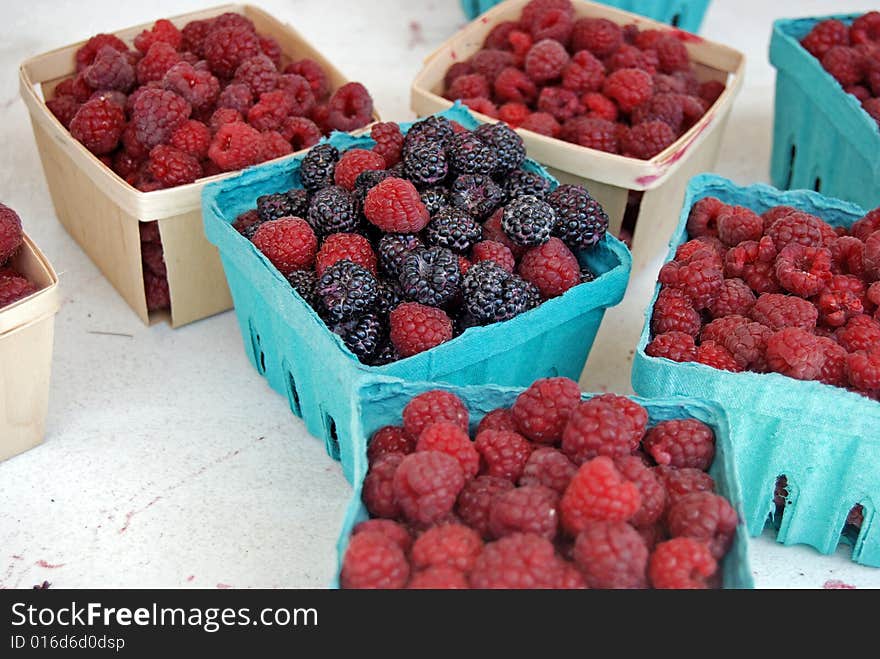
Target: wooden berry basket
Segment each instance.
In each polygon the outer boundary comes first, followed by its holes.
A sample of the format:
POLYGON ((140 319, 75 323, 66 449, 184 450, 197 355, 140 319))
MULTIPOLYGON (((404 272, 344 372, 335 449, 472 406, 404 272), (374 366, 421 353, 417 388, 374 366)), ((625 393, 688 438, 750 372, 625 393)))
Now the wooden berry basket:
POLYGON ((22 245, 10 264, 39 288, 37 292, 0 310, 0 462, 42 443, 47 414, 54 331, 54 317, 59 308, 58 279, 53 267, 26 234, 22 245))
MULTIPOLYGON (((232 301, 217 251, 204 237, 200 205, 201 192, 206 183, 231 177, 236 171, 203 178, 193 183, 165 190, 142 193, 128 184, 73 138, 44 104, 57 84, 73 75, 75 53, 84 41, 27 59, 19 68, 20 93, 28 108, 35 137, 55 209, 62 224, 146 324, 167 318, 175 328, 232 308, 232 301), (139 223, 157 220, 164 250, 171 301, 170 318, 167 312, 148 313, 142 268, 139 223)), ((240 13, 252 20, 258 31, 271 35, 283 47, 283 65, 294 58, 309 57, 324 67, 332 91, 348 82, 347 78, 292 27, 251 5, 223 5, 170 18, 179 28, 191 20, 210 18, 226 12, 240 13)), ((116 35, 129 44, 143 30, 152 27, 150 23, 116 31, 116 35)))
MULTIPOLYGON (((622 224, 630 191, 643 192, 632 245, 634 274, 650 265, 664 251, 668 237, 673 231, 688 181, 693 175, 711 169, 716 162, 723 132, 734 99, 742 84, 745 58, 740 52, 638 15, 583 0, 573 0, 576 17, 606 18, 620 25, 636 23, 641 29, 672 30, 684 41, 700 79, 723 81, 727 87, 719 99, 697 123, 668 148, 650 160, 639 160, 583 147, 525 130, 518 131, 525 141, 530 156, 540 162, 561 182, 584 184, 609 213, 611 233, 617 234, 622 224)), ((411 106, 420 117, 450 107, 453 103, 442 96, 444 75, 451 64, 465 60, 480 49, 487 35, 495 25, 503 21, 518 19, 527 0, 508 0, 493 8, 465 27, 445 43, 427 59, 412 85, 411 106)), ((476 112, 481 121, 497 121, 476 112)))

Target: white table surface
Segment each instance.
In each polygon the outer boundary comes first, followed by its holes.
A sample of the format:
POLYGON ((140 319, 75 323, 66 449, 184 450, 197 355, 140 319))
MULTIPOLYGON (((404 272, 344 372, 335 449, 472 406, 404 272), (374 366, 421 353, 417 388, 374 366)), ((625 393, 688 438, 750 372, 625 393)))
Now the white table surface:
MULTIPOLYGON (((339 467, 247 362, 233 311, 175 330, 165 324, 146 329, 55 219, 17 80, 17 65, 29 56, 108 31, 204 7, 209 1, 165 0, 148 3, 85 0, 1 4, 4 39, 0 45, 0 199, 20 212, 27 229, 60 272, 63 306, 57 317, 53 380, 45 444, 0 465, 0 587, 27 588, 47 580, 55 587, 324 587, 335 570, 337 532, 351 493, 339 467)), ((258 4, 296 27, 351 78, 366 83, 385 119, 409 120, 409 86, 423 58, 465 22, 455 0, 345 2, 341 0, 260 0, 258 4)), ((772 19, 872 9, 877 1, 788 0, 775 2, 714 0, 704 24, 703 35, 746 52, 749 61, 745 86, 735 104, 716 171, 741 183, 766 180, 771 146, 774 75, 766 56, 772 19)), ((809 547, 782 547, 769 532, 749 543, 757 586, 820 588, 831 580, 861 587, 880 587, 880 570, 854 565, 843 545, 833 556, 822 556, 809 547)), ((632 325, 632 310, 624 307, 608 317, 582 381, 585 388, 628 392, 628 368, 621 368, 632 346, 620 342, 618 328, 632 325)), ((654 282, 634 280, 630 290, 643 291, 654 282)))

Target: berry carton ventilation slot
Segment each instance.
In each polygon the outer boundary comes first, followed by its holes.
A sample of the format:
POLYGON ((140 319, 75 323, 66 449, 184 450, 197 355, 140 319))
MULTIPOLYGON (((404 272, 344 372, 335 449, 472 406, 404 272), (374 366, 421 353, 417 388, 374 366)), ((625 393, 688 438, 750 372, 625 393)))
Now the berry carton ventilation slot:
MULTIPOLYGON (((650 160, 640 160, 591 149, 522 129, 517 131, 522 137, 531 156, 540 162, 561 182, 583 184, 604 207, 610 218, 609 231, 618 236, 624 220, 631 193, 642 196, 636 214, 632 246, 635 272, 640 273, 660 256, 665 246, 665 237, 670 234, 689 179, 696 174, 712 169, 716 163, 723 133, 734 99, 742 85, 745 57, 738 51, 640 16, 582 0, 573 0, 575 17, 605 18, 620 25, 635 24, 641 29, 671 30, 684 41, 700 81, 717 80, 726 83, 726 89, 700 120, 669 147, 650 160)), ((527 0, 507 0, 466 26, 428 57, 413 83, 411 93, 411 107, 420 117, 449 107, 453 103, 442 96, 445 73, 451 64, 466 60, 479 50, 491 29, 500 22, 519 19, 527 0)), ((493 122, 497 120, 478 113, 480 121, 493 122)))
MULTIPOLYGON (((365 366, 354 356, 260 251, 231 225, 237 215, 253 206, 258 196, 301 186, 299 172, 302 156, 281 162, 261 165, 232 178, 206 186, 202 197, 206 237, 219 248, 248 356, 259 373, 266 377, 271 387, 288 398, 291 410, 303 419, 310 433, 324 440, 331 456, 341 461, 347 478, 353 480, 356 451, 352 429, 361 411, 356 396, 357 389, 385 375, 410 380, 443 381, 461 385, 492 383, 513 386, 526 386, 539 377, 562 375, 578 379, 606 309, 622 300, 630 272, 631 257, 624 244, 609 235, 592 250, 578 257, 598 275, 594 281, 578 286, 532 310, 502 323, 472 328, 448 342, 411 357, 378 367, 365 366)), ((328 142, 341 150, 373 147, 371 138, 335 133, 328 142)), ((440 114, 472 130, 480 123, 465 109, 459 106, 440 114)), ((539 164, 529 160, 523 166, 554 181, 539 164)))
MULTIPOLYGON (((777 478, 786 475, 788 495, 776 540, 787 545, 805 543, 826 554, 837 549, 848 513, 856 503, 863 506, 864 519, 858 536, 844 539, 853 543, 852 557, 856 562, 880 568, 880 523, 877 518, 880 489, 880 403, 843 389, 812 381, 800 381, 774 373, 731 373, 697 363, 679 363, 646 355, 645 349, 650 339, 650 318, 659 285, 648 311, 634 361, 632 380, 635 391, 642 396, 692 396, 712 401, 724 407, 730 419, 735 456, 745 502, 745 519, 752 535, 760 535, 770 514, 775 511, 774 498, 777 478)), ((787 205, 817 215, 833 226, 849 227, 865 213, 857 206, 809 191, 781 192, 765 185, 739 187, 720 177, 702 174, 691 181, 680 218, 680 223, 671 240, 668 259, 672 259, 678 246, 687 240, 686 224, 692 204, 703 197, 713 196, 728 204, 746 206, 759 214, 777 205, 787 205)))
POLYGON ((817 23, 829 19, 837 19, 849 26, 860 14, 809 18, 779 20, 774 23, 769 52, 770 61, 777 71, 771 177, 773 184, 781 189, 811 189, 870 208, 880 205, 880 131, 876 122, 865 112, 856 98, 845 92, 838 81, 822 67, 822 63, 799 43, 817 23))
MULTIPOLYGON (((353 528, 360 522, 370 518, 361 498, 363 481, 368 469, 366 450, 369 439, 376 430, 387 425, 400 425, 403 407, 415 396, 429 390, 440 389, 452 392, 462 399, 470 413, 471 433, 475 430, 484 415, 498 407, 510 407, 522 390, 495 386, 476 386, 458 387, 442 384, 411 382, 386 379, 364 385, 358 392, 358 403, 361 408, 355 433, 357 447, 355 487, 346 512, 337 544, 338 562, 337 576, 331 587, 339 588, 338 576, 353 528)), ((721 408, 713 404, 682 398, 644 399, 632 398, 648 410, 650 426, 662 421, 680 418, 695 418, 709 425, 714 431, 716 442, 716 455, 709 472, 715 481, 720 495, 728 499, 739 515, 741 520, 736 532, 733 546, 722 562, 723 588, 752 589, 754 585, 748 552, 748 538, 743 513, 743 500, 732 449, 730 429, 725 415, 721 408)), ((591 394, 584 394, 583 399, 588 399, 591 394)))
MULTIPOLYGON (((34 135, 57 216, 66 229, 145 323, 168 318, 174 328, 229 309, 232 302, 216 249, 205 239, 202 227, 200 204, 201 192, 207 182, 228 178, 235 173, 226 173, 200 179, 193 183, 163 190, 142 192, 128 184, 77 141, 49 110, 45 103, 58 83, 72 76, 75 68, 74 54, 84 41, 27 59, 19 68, 20 92, 30 114, 34 135), (148 312, 144 287, 139 224, 157 219, 163 247, 171 299, 170 318, 167 311, 148 312)), ((349 82, 329 61, 290 26, 251 5, 223 5, 170 18, 178 28, 193 20, 210 18, 226 12, 240 13, 252 20, 258 31, 274 37, 283 48, 282 64, 294 58, 312 58, 324 68, 332 91, 349 82)), ((152 28, 152 22, 113 33, 129 44, 143 30, 152 28)))
MULTIPOLYGON (((601 0, 601 4, 632 12, 670 25, 691 32, 698 32, 711 0, 601 0)), ((499 0, 459 0, 463 10, 468 19, 473 19, 500 3, 499 0)))
POLYGON ((60 305, 57 275, 49 262, 26 234, 21 247, 9 263, 38 288, 36 292, 0 310, 0 462, 36 446, 42 442, 47 414, 53 345, 55 317, 60 305))

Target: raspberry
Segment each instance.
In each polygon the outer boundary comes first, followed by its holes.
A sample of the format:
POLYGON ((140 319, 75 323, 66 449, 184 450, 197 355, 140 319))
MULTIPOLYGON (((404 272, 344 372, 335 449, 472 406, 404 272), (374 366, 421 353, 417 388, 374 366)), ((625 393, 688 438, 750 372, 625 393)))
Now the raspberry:
POLYGON ((642 123, 632 127, 625 135, 621 142, 621 149, 624 155, 645 160, 650 159, 659 154, 676 140, 676 134, 665 121, 656 120, 642 123))
POLYGON ((777 206, 769 209, 762 214, 762 218, 764 222, 764 226, 765 230, 770 228, 776 220, 780 219, 794 213, 799 212, 798 210, 790 206, 777 206))
POLYGON ((719 237, 727 246, 735 246, 744 241, 750 240, 759 241, 763 234, 764 225, 762 218, 749 209, 741 206, 727 206, 720 211, 716 217, 719 237))
POLYGON ((725 556, 733 541, 733 537, 739 520, 736 512, 725 498, 708 492, 698 492, 681 497, 670 507, 667 517, 667 523, 672 537, 688 537, 704 542, 714 557, 719 560, 725 556))
POLYGON ((335 168, 334 179, 337 185, 351 191, 354 187, 358 175, 367 170, 385 170, 385 160, 379 154, 363 149, 351 149, 343 154, 335 168))
POLYGON ((523 8, 521 16, 521 22, 527 29, 534 29, 535 25, 539 23, 545 14, 552 11, 558 11, 570 18, 574 15, 574 11, 570 0, 530 0, 523 8))
POLYGON ((165 187, 171 187, 191 183, 202 176, 202 169, 197 159, 191 155, 172 146, 164 145, 158 145, 151 150, 148 168, 151 175, 165 187))
POLYGON ((792 243, 780 250, 775 263, 775 268, 777 279, 782 287, 791 292, 804 297, 810 297, 816 295, 823 290, 831 278, 831 251, 823 248, 807 247, 797 243, 792 243))
POLYGON ((135 137, 142 144, 149 149, 159 144, 166 143, 177 129, 188 119, 192 109, 190 104, 184 99, 173 92, 166 90, 147 88, 139 94, 133 105, 131 116, 131 120, 135 128, 135 137))
POLYGON ((577 406, 571 413, 562 435, 562 450, 574 463, 579 465, 599 455, 617 457, 630 454, 640 438, 635 436, 638 432, 631 420, 621 408, 605 397, 596 397, 577 406))
POLYGON ((818 350, 822 353, 824 359, 822 367, 818 377, 821 382, 834 386, 845 387, 847 383, 846 365, 847 363, 847 353, 845 349, 838 344, 832 339, 825 337, 817 337, 818 350))
POLYGON ((489 525, 490 510, 497 495, 514 488, 513 484, 509 479, 495 476, 483 475, 467 482, 459 496, 456 508, 456 512, 464 522, 474 529, 485 539, 490 538, 489 525))
POLYGON ((618 70, 608 76, 603 85, 603 94, 615 101, 622 111, 626 113, 630 112, 636 107, 650 98, 653 93, 653 82, 651 76, 647 73, 638 69, 631 68, 618 70))
POLYGON ((213 73, 221 78, 231 78, 239 66, 245 61, 262 53, 259 39, 253 30, 244 25, 230 25, 226 26, 217 26, 210 30, 204 40, 204 57, 213 73))
POLYGON ((547 113, 540 112, 531 114, 521 123, 520 128, 551 137, 555 137, 559 135, 560 128, 559 124, 553 116, 547 113))
POLYGON ((393 453, 399 453, 405 455, 411 453, 415 448, 415 442, 405 431, 401 426, 385 426, 376 431, 373 435, 367 448, 368 463, 372 464, 381 457, 393 453))
POLYGON ((552 80, 560 78, 570 59, 567 52, 562 44, 552 39, 544 39, 535 43, 527 53, 524 64, 526 74, 536 83, 546 83, 552 80))
POLYGON ((69 129, 70 123, 73 118, 80 107, 80 103, 71 95, 57 95, 46 102, 48 108, 64 127, 69 129))
POLYGON ((213 112, 209 120, 208 124, 213 134, 216 134, 224 125, 236 122, 243 123, 244 119, 241 112, 230 108, 223 108, 221 107, 213 112))
POLYGON ((254 235, 253 242, 282 274, 286 275, 293 271, 312 267, 317 249, 317 240, 313 231, 305 220, 298 218, 285 218, 262 223, 254 235))
POLYGON ((772 262, 775 257, 775 249, 771 240, 766 235, 759 243, 747 241, 728 251, 725 260, 724 273, 730 277, 741 277, 752 290, 759 294, 780 292, 781 288, 776 280, 775 269, 772 262))
POLYGON ((529 26, 533 37, 537 41, 543 39, 553 39, 562 43, 566 43, 570 36, 573 25, 573 20, 569 5, 566 9, 548 9, 542 12, 533 20, 529 26))
POLYGON ((0 274, 0 308, 5 307, 34 293, 37 289, 31 282, 24 277, 13 274, 0 274))
POLYGON ((872 349, 865 351, 857 351, 848 355, 846 359, 846 369, 850 383, 859 390, 864 391, 880 390, 880 348, 876 344, 872 349))
POLYGON ((389 167, 396 165, 400 161, 402 148, 404 139, 399 127, 396 123, 390 122, 380 122, 373 124, 371 131, 371 137, 376 143, 372 150, 384 159, 385 165, 389 167))
POLYGON ((706 341, 701 343, 697 350, 696 361, 720 370, 725 370, 733 372, 739 372, 743 370, 736 361, 732 354, 726 348, 719 344, 712 341, 706 341))
MULTIPOLYGON (((619 113, 616 104, 601 93, 593 92, 588 92, 581 97, 581 102, 585 111, 585 117, 589 119, 598 119, 613 123, 617 121, 619 113)), ((614 143, 617 144, 617 136, 615 131, 614 143)))
POLYGON ((608 404, 624 414, 630 423, 630 429, 628 433, 632 448, 636 449, 644 434, 648 423, 648 415, 646 410, 642 406, 626 397, 613 394, 602 394, 604 395, 594 396, 593 400, 599 401, 604 404, 608 404))
POLYGON ((562 377, 538 379, 518 396, 510 410, 519 432, 529 439, 543 444, 554 444, 560 441, 571 412, 580 404, 580 389, 575 381, 562 377))
POLYGON ((513 54, 504 50, 496 49, 486 49, 478 52, 473 55, 468 62, 472 68, 472 72, 483 75, 487 82, 491 84, 495 83, 501 71, 508 67, 513 67, 515 64, 513 54))
POLYGON ((404 427, 408 435, 417 440, 423 431, 432 424, 442 422, 455 424, 466 432, 468 428, 469 420, 467 409, 462 401, 454 394, 440 390, 432 390, 415 396, 406 406, 403 412, 403 419, 404 427))
POLYGON ((249 123, 255 128, 261 131, 276 130, 282 126, 284 119, 293 112, 293 104, 289 95, 280 90, 262 94, 258 102, 250 108, 247 115, 249 123))
POLYGON ((690 263, 697 260, 704 259, 710 259, 718 265, 723 265, 723 257, 726 251, 724 246, 719 239, 713 236, 702 236, 691 240, 679 246, 676 251, 675 256, 675 260, 679 262, 690 263))
POLYGON ((328 126, 333 130, 346 131, 351 131, 366 125, 371 121, 373 113, 373 100, 364 86, 356 81, 344 85, 335 91, 330 99, 329 104, 328 126))
POLYGON ((619 139, 617 125, 610 121, 584 116, 579 116, 565 122, 560 131, 560 138, 587 148, 595 149, 611 153, 619 153, 619 139))
POLYGON ((672 505, 681 498, 694 492, 715 492, 714 480, 706 473, 698 469, 688 468, 677 468, 669 466, 662 465, 652 468, 652 470, 666 489, 668 504, 672 505))
POLYGON ((481 589, 514 588, 527 588, 536 589, 557 587, 563 577, 564 565, 555 552, 552 543, 546 539, 533 534, 516 533, 487 544, 476 561, 470 579, 472 587, 481 589))
POLYGON ((450 567, 435 566, 419 571, 412 575, 406 589, 427 589, 431 590, 450 589, 470 589, 467 578, 464 572, 450 567))
POLYGON ((597 57, 601 58, 613 54, 623 44, 623 34, 621 28, 616 24, 606 19, 596 18, 583 18, 575 21, 571 35, 571 47, 574 52, 588 50, 597 57))
POLYGON ((526 462, 521 476, 518 482, 519 486, 543 486, 555 491, 561 496, 577 470, 577 466, 573 463, 558 449, 547 447, 542 447, 533 451, 526 462))
POLYGON ((676 36, 670 35, 659 38, 654 45, 653 49, 657 54, 659 65, 659 70, 664 73, 670 74, 679 71, 686 71, 690 69, 690 59, 687 50, 682 42, 676 36))
POLYGON ((231 108, 243 114, 247 114, 254 102, 254 96, 250 89, 247 85, 233 82, 226 86, 220 93, 217 99, 217 104, 218 108, 231 108))
POLYGON ((864 283, 858 278, 847 275, 834 275, 826 288, 814 301, 819 312, 819 317, 822 323, 829 327, 841 327, 851 318, 862 314, 866 308, 863 302, 865 295, 864 283))
POLYGON ((590 522, 576 538, 573 554, 575 562, 583 573, 590 588, 617 589, 647 588, 646 570, 649 552, 644 540, 632 526, 623 522, 597 522, 590 522))
POLYGON ((669 262, 661 269, 659 277, 660 282, 669 287, 680 290, 690 297, 696 309, 701 310, 707 308, 716 300, 724 285, 724 276, 720 268, 711 259, 701 258, 684 264, 674 261, 669 262))
POLYGON ((179 126, 170 137, 169 144, 173 147, 193 157, 197 160, 201 160, 207 157, 208 151, 211 141, 211 135, 210 130, 204 123, 194 120, 188 120, 179 126))
POLYGON ((315 270, 318 276, 322 276, 327 268, 342 260, 348 260, 364 268, 375 276, 377 272, 377 259, 368 240, 359 234, 349 233, 335 233, 326 237, 317 253, 315 261, 315 270))
POLYGON ((562 86, 566 89, 581 94, 592 92, 598 92, 602 87, 605 80, 605 67, 600 60, 587 50, 581 50, 574 55, 562 71, 562 86))
POLYGON ((104 47, 108 46, 122 53, 128 52, 128 46, 120 39, 116 35, 100 33, 92 37, 81 47, 75 52, 76 70, 77 73, 81 72, 93 63, 99 51, 104 47))
POLYGON ((537 287, 543 298, 547 299, 561 295, 570 288, 580 283, 580 267, 576 258, 569 248, 558 238, 552 237, 543 245, 530 249, 521 259, 518 269, 519 276, 537 287))
POLYGON ((633 126, 652 121, 661 121, 667 124, 676 134, 680 131, 684 117, 681 99, 681 95, 671 94, 656 94, 649 99, 635 108, 631 115, 631 122, 633 126))
POLYGON ((873 321, 869 316, 864 315, 854 317, 843 327, 835 331, 835 338, 839 344, 843 346, 848 352, 854 352, 862 350, 868 350, 880 342, 880 322, 873 321))
POLYGON ((742 368, 762 372, 766 371, 766 351, 767 341, 772 333, 771 329, 757 322, 752 322, 736 326, 726 335, 720 338, 718 342, 732 354, 738 365, 742 368))
POLYGON ((283 92, 288 98, 291 105, 291 109, 290 113, 294 116, 306 116, 312 113, 316 104, 315 99, 308 81, 304 77, 292 74, 284 74, 279 77, 277 85, 278 90, 283 92))
POLYGON ((540 93, 537 106, 539 111, 550 114, 559 121, 564 121, 582 113, 582 109, 578 95, 569 90, 559 87, 545 87, 540 93))
POLYGON ((629 521, 634 526, 638 528, 650 527, 658 521, 666 508, 667 498, 665 486, 654 471, 646 466, 639 456, 624 456, 615 459, 615 465, 623 478, 634 483, 639 490, 641 506, 629 521))
POLYGON ((455 79, 447 89, 445 96, 451 100, 481 97, 488 98, 491 93, 489 83, 483 75, 478 73, 471 73, 456 77, 455 79))
POLYGON ((865 242, 865 247, 863 257, 863 265, 867 276, 871 279, 880 279, 880 231, 876 231, 869 236, 865 242))
POLYGON ((326 97, 329 92, 329 85, 327 77, 321 65, 311 59, 306 58, 287 64, 284 70, 284 74, 293 74, 301 76, 308 80, 315 99, 320 100, 326 97))
POLYGON ((179 62, 168 69, 162 80, 164 88, 176 93, 186 100, 195 109, 212 108, 220 96, 220 85, 218 80, 208 71, 197 69, 187 62, 179 62))
POLYGON ((814 380, 820 375, 824 359, 824 354, 819 348, 818 340, 816 336, 801 328, 795 327, 789 327, 778 331, 767 339, 766 353, 767 363, 772 371, 800 380, 814 380))
POLYGON ((645 449, 658 464, 682 468, 693 468, 706 470, 711 466, 715 451, 715 441, 714 434, 710 428, 701 422, 693 419, 663 421, 647 432, 643 444, 645 449))
POLYGON ((841 21, 834 19, 822 21, 816 24, 810 32, 801 42, 804 48, 815 57, 820 59, 834 46, 849 44, 849 30, 841 21))
POLYGON ((458 461, 467 479, 475 477, 479 470, 479 454, 475 448, 466 431, 456 424, 448 422, 435 422, 423 430, 419 437, 416 449, 418 451, 439 451, 450 455, 458 461))
POLYGON ((565 491, 559 505, 559 509, 562 525, 569 534, 575 536, 585 529, 592 521, 626 521, 638 511, 641 505, 639 490, 635 484, 622 478, 611 459, 605 456, 600 456, 582 464, 565 491))
POLYGON ((403 303, 390 313, 390 337, 393 344, 402 357, 408 357, 437 346, 451 339, 453 335, 451 320, 442 310, 416 303, 403 303))
POLYGON ((352 537, 362 533, 377 533, 386 537, 399 547, 404 553, 408 552, 412 543, 412 538, 406 528, 397 522, 387 519, 370 519, 359 523, 352 529, 352 537))
POLYGON ((0 202, 0 267, 17 251, 22 242, 23 237, 22 224, 19 215, 11 208, 0 202))
POLYGON ((501 430, 487 430, 477 435, 474 445, 481 455, 484 474, 505 478, 515 483, 522 474, 526 462, 531 452, 532 448, 528 441, 518 433, 501 430))
POLYGON ((209 158, 223 171, 231 171, 239 169, 255 164, 261 160, 263 143, 261 133, 245 123, 236 121, 221 126, 215 135, 208 152, 209 158))
POLYGON ((123 110, 116 104, 106 99, 98 98, 87 101, 80 106, 70 123, 70 131, 72 136, 79 141, 90 151, 98 155, 109 153, 115 149, 118 144, 125 125, 125 115, 123 110))
POLYGON ((320 140, 322 135, 320 130, 314 122, 304 117, 288 117, 283 120, 282 125, 280 130, 285 139, 289 139, 293 151, 299 151, 316 145, 320 140))
MULTIPOLYGON (((720 318, 725 316, 734 315, 748 316, 755 304, 756 298, 749 286, 742 279, 736 278, 725 279, 717 298, 710 304, 708 310, 713 318, 720 318)), ((764 321, 756 319, 759 323, 764 321)))
POLYGON ((145 56, 138 61, 135 68, 137 81, 141 86, 153 81, 161 81, 169 70, 176 64, 181 62, 181 56, 172 46, 163 42, 157 42, 150 47, 145 56))
POLYGON ((454 507, 457 496, 464 486, 465 478, 458 461, 446 454, 436 451, 425 451, 411 454, 403 458, 394 475, 393 482, 393 492, 402 512, 408 521, 419 526, 429 526, 450 513, 454 507))
POLYGON ((420 535, 412 546, 411 558, 413 567, 418 570, 434 567, 448 567, 468 573, 472 568, 483 547, 483 543, 478 533, 466 526, 459 524, 443 524, 429 529, 420 535))
POLYGON ((489 530, 494 537, 499 538, 516 533, 531 533, 552 540, 556 536, 557 522, 556 503, 559 497, 555 491, 540 485, 526 485, 500 493, 493 500, 489 516, 489 530))
POLYGON ((508 102, 499 107, 498 113, 501 120, 506 123, 512 128, 518 128, 528 117, 531 113, 528 107, 522 103, 508 102))
POLYGON ((141 53, 146 53, 153 44, 158 42, 162 42, 167 44, 176 50, 180 49, 183 39, 183 35, 173 23, 166 19, 161 19, 156 21, 152 29, 143 31, 134 38, 134 45, 141 53))
POLYGON ((676 289, 663 288, 660 293, 655 304, 651 324, 652 331, 655 336, 671 331, 681 332, 696 337, 699 333, 702 326, 702 319, 699 313, 694 309, 691 299, 684 293, 676 289))
POLYGON ((648 567, 648 575, 653 586, 658 589, 708 589, 708 581, 717 571, 717 563, 706 544, 691 538, 679 537, 658 544, 651 555, 648 567))
POLYGON ((364 480, 362 498, 365 505, 371 515, 384 518, 395 518, 401 513, 393 489, 393 477, 406 454, 396 452, 380 456, 370 465, 370 470, 364 480))
POLYGON ((262 53, 245 60, 239 65, 235 72, 233 83, 246 85, 255 97, 264 93, 273 91, 278 83, 279 74, 275 65, 269 57, 262 53))
POLYGON ((766 326, 775 331, 788 327, 797 327, 809 331, 815 327, 818 316, 817 308, 807 301, 797 297, 778 294, 762 294, 752 308, 750 315, 753 320, 766 326))
POLYGON ((778 219, 767 229, 766 233, 772 240, 778 252, 791 243, 796 243, 808 247, 823 247, 823 232, 821 220, 807 213, 795 212, 778 219))
POLYGON ((92 63, 83 72, 83 78, 90 87, 97 90, 117 90, 125 92, 129 91, 134 83, 135 77, 135 71, 124 54, 110 45, 102 47, 97 53, 92 63))
POLYGON ((625 43, 618 51, 605 60, 606 69, 609 74, 624 69, 635 69, 643 71, 652 77, 657 74, 659 63, 656 52, 652 50, 640 50, 625 43))
POLYGON ((380 533, 371 531, 359 533, 351 537, 343 562, 340 578, 340 582, 343 588, 352 589, 377 588, 403 588, 409 578, 409 565, 401 548, 392 540, 380 533))
POLYGON ((869 212, 863 217, 854 223, 851 229, 851 235, 863 242, 867 240, 870 235, 875 231, 880 230, 880 207, 869 212))
POLYGON ((535 100, 537 92, 535 84, 524 72, 516 68, 508 67, 500 71, 494 81, 493 87, 496 98, 499 102, 518 102, 528 104, 535 100))
POLYGON ((677 331, 671 331, 655 337, 646 347, 645 351, 648 356, 668 359, 678 362, 696 361, 697 351, 693 336, 677 331))
POLYGON ((873 45, 880 42, 880 12, 876 11, 870 11, 855 19, 850 28, 849 33, 850 40, 854 44, 868 44, 873 45))
POLYGON ((490 261, 507 272, 512 273, 515 266, 515 260, 513 255, 507 247, 498 242, 485 240, 474 245, 471 251, 471 259, 473 263, 485 261, 490 261))
POLYGON ((718 232, 717 220, 720 213, 728 206, 715 197, 706 197, 697 201, 693 206, 690 211, 687 223, 687 230, 689 235, 693 238, 703 236, 717 236, 718 232))
POLYGON ((397 178, 390 178, 381 182, 368 192, 364 206, 364 214, 370 222, 384 231, 393 232, 416 233, 426 226, 430 218, 427 210, 421 200, 418 192, 411 182, 397 178))
POLYGON ((857 49, 846 46, 834 46, 825 53, 821 60, 822 65, 842 86, 857 85, 862 79, 864 74, 864 60, 862 55, 857 49))

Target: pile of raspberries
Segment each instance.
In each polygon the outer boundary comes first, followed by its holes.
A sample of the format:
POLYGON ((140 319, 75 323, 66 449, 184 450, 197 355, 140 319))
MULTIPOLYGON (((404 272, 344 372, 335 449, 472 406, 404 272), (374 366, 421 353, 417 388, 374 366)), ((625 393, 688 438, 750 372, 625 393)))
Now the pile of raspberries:
POLYGON ((697 362, 728 371, 774 372, 800 380, 816 380, 880 400, 880 208, 869 212, 848 230, 833 227, 812 214, 787 206, 777 206, 760 215, 745 207, 728 205, 711 196, 697 201, 691 209, 687 225, 690 240, 677 249, 674 260, 663 266, 658 277, 662 287, 655 305, 651 325, 653 338, 646 348, 647 355, 683 362, 697 362))
POLYGON ((880 124, 880 12, 872 11, 856 18, 849 27, 837 19, 826 20, 817 24, 801 42, 804 48, 820 61, 822 65, 841 85, 846 92, 855 96, 869 115, 880 124))
POLYGON ((523 168, 527 156, 520 136, 504 123, 483 124, 472 132, 443 117, 433 116, 414 124, 404 136, 396 123, 376 123, 372 128, 373 149, 353 148, 341 153, 328 142, 312 148, 302 161, 299 176, 302 187, 257 198, 256 208, 239 215, 234 224, 271 262, 362 363, 379 366, 428 350, 475 326, 506 321, 595 277, 588 267, 580 265, 576 254, 595 247, 605 236, 609 219, 602 208, 581 186, 562 185, 551 191, 550 180, 523 168))
POLYGON ((445 97, 452 100, 458 99, 477 112, 502 119, 513 126, 594 149, 640 159, 651 159, 669 146, 700 119, 726 88, 720 81, 699 81, 682 40, 691 36, 676 30, 641 30, 635 25, 622 26, 603 18, 576 18, 570 0, 533 0, 525 6, 519 21, 502 21, 489 32, 482 49, 467 60, 453 64, 445 74, 445 97))
POLYGON ((0 202, 0 309, 34 293, 37 289, 24 275, 16 271, 9 262, 19 249, 23 241, 22 223, 17 213, 12 209, 0 202))
POLYGON ((76 76, 59 83, 47 106, 72 135, 123 179, 142 192, 188 184, 205 176, 238 169, 312 146, 333 129, 347 131, 367 125, 372 119, 373 101, 363 85, 349 82, 331 94, 326 73, 316 61, 301 58, 282 67, 282 49, 274 38, 257 32, 251 20, 237 13, 226 13, 211 19, 190 21, 181 30, 164 18, 134 38, 134 50, 113 34, 97 34, 76 52, 76 76))
POLYGON ((713 430, 698 420, 687 418, 663 421, 649 427, 648 411, 628 398, 608 393, 583 402, 577 383, 565 377, 537 380, 508 408, 495 409, 482 417, 471 440, 469 410, 455 394, 435 389, 414 397, 402 411, 402 425, 383 427, 373 435, 367 449, 370 469, 362 485, 362 499, 371 517, 354 528, 339 577, 343 588, 708 588, 721 586, 720 563, 731 547, 738 522, 737 512, 724 497, 715 493, 715 481, 706 472, 716 455, 713 430))

